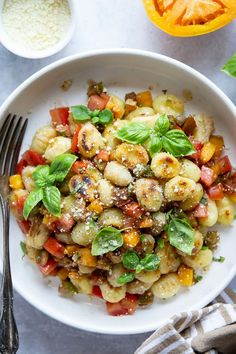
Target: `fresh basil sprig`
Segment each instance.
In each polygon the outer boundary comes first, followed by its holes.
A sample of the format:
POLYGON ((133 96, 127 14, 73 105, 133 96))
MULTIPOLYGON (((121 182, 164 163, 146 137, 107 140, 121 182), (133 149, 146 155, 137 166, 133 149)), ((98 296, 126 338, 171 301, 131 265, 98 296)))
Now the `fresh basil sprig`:
POLYGON ((145 142, 149 138, 148 147, 151 157, 156 153, 160 152, 163 149, 171 154, 176 157, 184 156, 189 155, 195 152, 195 150, 192 144, 186 135, 182 130, 173 129, 169 131, 170 123, 167 114, 163 114, 157 118, 154 129, 153 129, 142 123, 138 123, 132 122, 128 123, 118 130, 116 134, 116 138, 135 144, 140 144, 145 142))
POLYGON ((168 227, 168 237, 170 244, 179 250, 189 255, 191 255, 194 247, 194 232, 191 226, 188 222, 187 220, 183 219, 175 218, 170 215, 170 219, 168 227))
POLYGON ((59 217, 61 212, 61 195, 59 189, 55 186, 52 185, 56 182, 62 182, 70 170, 73 164, 77 160, 77 156, 70 154, 62 154, 52 161, 50 167, 47 165, 41 165, 37 166, 32 176, 34 180, 36 187, 33 191, 31 191, 24 204, 23 215, 26 220, 32 210, 38 203, 42 201, 47 210, 54 216, 59 217))
POLYGON ((123 239, 121 234, 123 230, 119 230, 113 227, 107 227, 100 230, 95 237, 92 242, 92 255, 95 256, 103 255, 104 254, 115 250, 123 245, 123 239))
POLYGON ((70 107, 71 113, 72 111, 73 119, 76 121, 81 122, 85 121, 90 120, 95 124, 97 123, 105 125, 110 123, 112 121, 113 117, 111 110, 107 109, 105 109, 101 111, 97 109, 93 111, 90 110, 87 106, 83 105, 76 105, 78 106, 74 106, 70 107))
POLYGON ((148 254, 143 258, 141 259, 137 253, 131 250, 128 250, 123 256, 123 257, 122 261, 125 268, 134 271, 132 272, 127 272, 123 274, 118 278, 117 282, 122 285, 123 284, 133 281, 135 278, 135 273, 139 273, 144 270, 145 271, 152 271, 156 270, 159 266, 160 262, 160 257, 155 254, 148 254))
POLYGON ((226 73, 228 75, 236 78, 236 54, 235 52, 232 56, 226 63, 222 69, 222 71, 226 73))

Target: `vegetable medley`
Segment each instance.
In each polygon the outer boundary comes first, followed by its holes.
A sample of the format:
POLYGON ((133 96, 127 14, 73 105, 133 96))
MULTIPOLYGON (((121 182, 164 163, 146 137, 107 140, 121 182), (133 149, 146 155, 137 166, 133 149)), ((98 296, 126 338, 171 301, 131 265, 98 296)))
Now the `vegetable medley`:
POLYGON ((224 262, 224 257, 214 258, 213 254, 219 244, 220 236, 217 231, 206 229, 218 223, 229 225, 233 222, 236 199, 236 173, 233 169, 229 157, 225 154, 223 137, 214 134, 213 119, 206 114, 184 115, 184 102, 175 96, 165 92, 153 100, 151 91, 127 93, 124 101, 106 92, 102 83, 91 82, 88 89, 88 104, 50 109, 52 123, 37 130, 30 147, 23 155, 17 166, 17 174, 10 177, 11 194, 10 198, 12 210, 22 231, 26 236, 21 245, 24 252, 38 267, 44 276, 58 276, 60 280, 59 293, 65 297, 81 293, 99 297, 105 300, 108 312, 112 315, 132 314, 138 306, 143 307, 152 304, 154 297, 166 299, 176 295, 181 287, 190 287, 201 279, 213 260, 224 262))

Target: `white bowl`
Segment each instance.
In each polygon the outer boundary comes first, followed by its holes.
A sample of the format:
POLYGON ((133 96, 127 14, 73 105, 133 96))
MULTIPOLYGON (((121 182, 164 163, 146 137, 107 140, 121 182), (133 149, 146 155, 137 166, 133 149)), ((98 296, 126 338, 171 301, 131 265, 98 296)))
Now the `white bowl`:
MULTIPOLYGON (((214 116, 217 134, 223 134, 231 159, 236 165, 236 158, 233 154, 236 150, 235 128, 236 120, 236 108, 220 89, 198 72, 180 62, 164 56, 144 51, 124 49, 114 49, 85 53, 72 56, 56 62, 44 68, 29 78, 13 92, 0 109, 0 116, 4 117, 9 111, 30 117, 29 123, 22 150, 28 149, 33 134, 37 128, 45 124, 50 120, 48 112, 50 108, 59 105, 71 105, 86 102, 87 79, 102 80, 110 92, 121 95, 131 90, 135 91, 144 90, 150 86, 154 88, 153 92, 160 92, 165 89, 181 96, 183 89, 189 89, 193 94, 193 100, 186 103, 186 112, 209 112, 214 116), (65 79, 73 79, 73 85, 69 91, 63 92, 59 86, 65 79)), ((150 307, 146 309, 138 309, 133 316, 112 317, 107 314, 104 302, 100 300, 80 295, 72 299, 66 299, 58 296, 57 289, 47 279, 43 279, 37 268, 25 258, 23 259, 19 244, 23 237, 13 217, 11 217, 11 253, 12 271, 14 287, 27 301, 46 314, 69 325, 82 329, 101 333, 120 334, 130 334, 151 331, 178 312, 201 308, 207 304, 223 290, 236 274, 235 251, 236 247, 235 226, 221 228, 221 243, 216 256, 222 255, 226 258, 224 263, 213 263, 209 271, 199 283, 189 289, 184 290, 173 298, 167 301, 157 301, 150 307)))
POLYGON ((0 43, 7 49, 13 53, 17 55, 25 58, 36 59, 48 57, 55 54, 64 48, 70 41, 75 30, 76 22, 76 14, 75 10, 77 5, 76 4, 76 0, 68 0, 69 6, 70 6, 71 16, 70 24, 69 28, 62 38, 53 46, 43 50, 38 51, 30 50, 26 50, 20 46, 19 46, 17 42, 11 39, 7 33, 6 34, 5 28, 2 22, 2 11, 5 0, 0 0, 0 43))

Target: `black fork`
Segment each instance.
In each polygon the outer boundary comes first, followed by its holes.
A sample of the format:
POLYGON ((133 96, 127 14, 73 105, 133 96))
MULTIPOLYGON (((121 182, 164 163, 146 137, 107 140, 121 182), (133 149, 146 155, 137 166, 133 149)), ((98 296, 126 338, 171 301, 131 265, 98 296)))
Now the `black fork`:
POLYGON ((28 120, 24 118, 9 114, 5 119, 0 129, 0 204, 2 213, 3 227, 3 273, 1 294, 2 304, 2 308, 0 320, 0 352, 3 354, 14 354, 18 351, 19 343, 18 332, 13 312, 13 292, 11 274, 9 250, 9 218, 10 214, 9 201, 9 176, 14 173, 25 131, 27 126, 28 120))

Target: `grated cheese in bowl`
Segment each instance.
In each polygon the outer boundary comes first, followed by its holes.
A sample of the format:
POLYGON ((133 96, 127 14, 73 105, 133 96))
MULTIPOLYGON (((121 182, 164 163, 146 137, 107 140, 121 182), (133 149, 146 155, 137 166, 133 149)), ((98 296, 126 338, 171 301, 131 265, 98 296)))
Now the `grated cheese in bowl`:
POLYGON ((6 0, 2 10, 2 26, 10 40, 15 43, 16 46, 26 51, 41 52, 46 51, 57 45, 65 36, 69 31, 71 24, 71 9, 68 0, 6 0))

